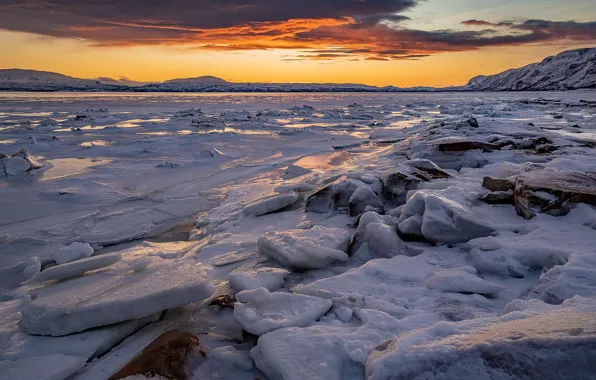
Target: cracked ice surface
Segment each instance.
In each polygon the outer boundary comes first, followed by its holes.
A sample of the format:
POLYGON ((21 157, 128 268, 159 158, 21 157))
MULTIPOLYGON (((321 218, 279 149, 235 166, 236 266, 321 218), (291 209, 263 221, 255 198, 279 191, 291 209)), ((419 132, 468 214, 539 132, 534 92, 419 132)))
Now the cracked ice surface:
POLYGON ((590 186, 560 180, 570 178, 590 181, 596 166, 596 94, 588 91, 561 93, 314 94, 141 94, 89 94, 79 100, 76 94, 0 94, 0 147, 10 157, 27 147, 35 169, 16 159, 0 158, 0 373, 14 378, 103 380, 112 376, 166 330, 183 329, 198 335, 205 357, 197 350, 188 358, 188 379, 434 379, 593 378, 596 355, 596 197, 590 186), (506 180, 516 197, 495 205, 482 201, 491 192, 483 187, 484 177, 506 180), (528 172, 539 173, 532 178, 558 178, 556 185, 533 182, 521 190, 515 179, 528 172))

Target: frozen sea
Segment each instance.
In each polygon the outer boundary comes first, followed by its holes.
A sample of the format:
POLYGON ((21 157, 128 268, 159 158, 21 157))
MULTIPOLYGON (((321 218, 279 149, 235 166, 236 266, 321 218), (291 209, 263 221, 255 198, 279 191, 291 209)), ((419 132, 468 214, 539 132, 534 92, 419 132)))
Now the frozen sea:
POLYGON ((160 334, 177 328, 198 336, 203 354, 191 353, 182 368, 188 379, 487 379, 596 379, 596 91, 567 92, 435 93, 0 93, 0 172, 0 379, 106 379, 117 373, 160 334), (501 180, 491 186, 484 177, 501 180))

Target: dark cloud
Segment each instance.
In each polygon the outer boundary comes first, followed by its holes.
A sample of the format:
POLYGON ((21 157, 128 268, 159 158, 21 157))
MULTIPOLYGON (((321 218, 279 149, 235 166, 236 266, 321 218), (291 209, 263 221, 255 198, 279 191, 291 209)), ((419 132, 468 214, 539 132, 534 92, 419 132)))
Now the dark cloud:
POLYGON ((461 22, 461 24, 465 25, 474 26, 495 26, 496 24, 487 21, 481 20, 472 19, 470 20, 466 20, 461 22))
POLYGON ((467 27, 460 30, 417 30, 406 27, 408 18, 401 13, 415 7, 419 0, 152 0, 0 0, 0 29, 27 32, 50 36, 83 39, 93 46, 180 45, 190 49, 229 51, 288 49, 303 51, 300 55, 286 60, 336 60, 357 59, 382 61, 387 60, 414 60, 443 52, 472 50, 486 47, 569 41, 596 41, 596 22, 533 20, 492 22, 476 19, 467 20, 460 23, 467 27))
MULTIPOLYGON (((182 30, 223 28, 246 24, 262 22, 279 22, 291 19, 316 19, 349 17, 367 19, 391 19, 394 14, 407 10, 416 4, 416 0, 239 0, 84 0, 0 0, 0 28, 58 36, 76 36, 77 27, 100 28, 110 25, 121 26, 123 33, 128 33, 131 25, 153 29, 173 29, 182 30)), ((103 39, 99 34, 96 39, 103 39)))
POLYGON ((583 23, 572 21, 554 21, 531 19, 533 20, 527 20, 520 24, 510 24, 510 28, 522 31, 530 32, 533 34, 546 34, 552 38, 563 39, 570 39, 578 41, 587 41, 596 40, 596 21, 583 23))

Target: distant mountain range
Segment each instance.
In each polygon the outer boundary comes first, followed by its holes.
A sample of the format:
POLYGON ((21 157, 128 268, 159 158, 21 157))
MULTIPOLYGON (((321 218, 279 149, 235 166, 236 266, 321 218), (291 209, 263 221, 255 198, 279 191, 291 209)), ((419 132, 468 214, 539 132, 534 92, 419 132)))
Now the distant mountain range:
POLYGON ((596 48, 567 51, 521 68, 509 70, 499 74, 488 76, 478 76, 472 79, 464 86, 440 88, 426 87, 401 88, 392 86, 379 87, 357 84, 342 84, 324 83, 320 84, 302 83, 234 83, 212 76, 205 76, 194 78, 173 79, 160 83, 148 83, 138 82, 125 78, 115 79, 109 78, 81 79, 50 72, 16 69, 0 70, 0 91, 92 91, 137 92, 402 92, 411 91, 420 92, 443 91, 531 91, 554 90, 596 89, 596 48))

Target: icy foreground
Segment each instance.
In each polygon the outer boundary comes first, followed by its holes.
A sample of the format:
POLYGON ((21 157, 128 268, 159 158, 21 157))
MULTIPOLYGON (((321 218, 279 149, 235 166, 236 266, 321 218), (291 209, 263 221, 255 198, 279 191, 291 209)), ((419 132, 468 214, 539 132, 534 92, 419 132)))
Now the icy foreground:
POLYGON ((69 94, 0 96, 0 227, 0 378, 106 380, 118 373, 144 378, 148 371, 163 378, 264 380, 455 379, 596 379, 596 95, 592 92, 569 93, 517 94, 336 94, 261 96, 92 95, 82 99, 69 94))

